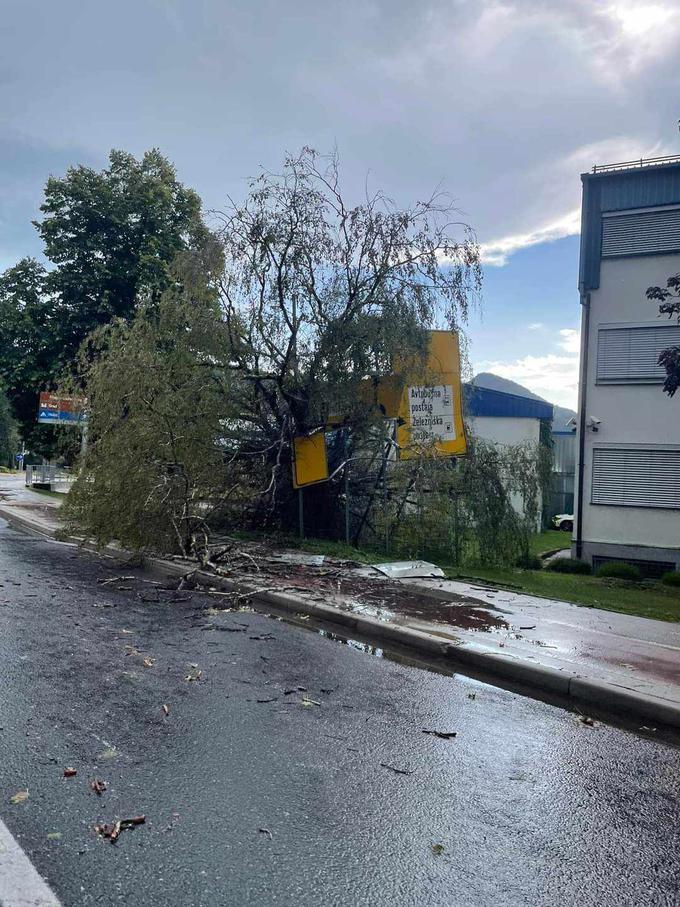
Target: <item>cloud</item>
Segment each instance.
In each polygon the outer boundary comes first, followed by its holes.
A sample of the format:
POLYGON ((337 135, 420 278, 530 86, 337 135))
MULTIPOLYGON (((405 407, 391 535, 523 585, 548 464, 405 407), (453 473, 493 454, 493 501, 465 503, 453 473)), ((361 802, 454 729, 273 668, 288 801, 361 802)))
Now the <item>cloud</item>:
POLYGON ((481 244, 481 254, 482 260, 485 264, 495 266, 502 266, 506 264, 510 255, 521 249, 578 234, 580 230, 580 209, 576 208, 557 220, 539 227, 532 231, 508 236, 481 244))
POLYGON ((580 354, 580 331, 576 329, 561 329, 559 332, 560 338, 559 345, 565 352, 573 354, 580 354))
POLYGON ((474 368, 475 373, 483 371, 492 373, 519 383, 553 403, 575 409, 577 405, 580 343, 580 331, 571 327, 556 331, 554 343, 560 352, 550 352, 540 355, 529 355, 512 360, 499 360, 480 362, 474 368))
POLYGON ((528 325, 527 328, 528 330, 533 332, 542 331, 546 329, 546 327, 543 323, 539 322, 535 322, 528 325))
POLYGON ((579 232, 580 172, 600 162, 674 150, 680 17, 677 0, 455 0, 345 0, 340 6, 297 0, 294 15, 284 15, 277 0, 247 3, 201 0, 199 16, 190 0, 119 0, 118 4, 89 4, 83 16, 81 0, 64 0, 41 7, 41 27, 36 30, 34 3, 7 4, 2 25, 13 40, 5 42, 0 70, 0 142, 11 128, 29 143, 52 150, 37 175, 23 174, 19 155, 2 172, 21 197, 10 216, 30 220, 47 174, 63 172, 67 147, 83 150, 68 162, 102 165, 111 146, 139 153, 155 144, 176 163, 180 178, 200 191, 207 208, 220 207, 228 193, 242 198, 248 178, 262 165, 276 170, 285 154, 309 143, 323 152, 338 144, 348 196, 362 200, 368 172, 370 188, 380 188, 400 206, 426 196, 441 183, 481 239, 485 262, 501 266, 517 251, 579 232))
POLYGON ((497 361, 480 362, 475 369, 476 373, 482 371, 491 373, 518 383, 551 402, 567 407, 576 408, 578 392, 578 356, 548 354, 541 356, 526 356, 511 362, 497 361))

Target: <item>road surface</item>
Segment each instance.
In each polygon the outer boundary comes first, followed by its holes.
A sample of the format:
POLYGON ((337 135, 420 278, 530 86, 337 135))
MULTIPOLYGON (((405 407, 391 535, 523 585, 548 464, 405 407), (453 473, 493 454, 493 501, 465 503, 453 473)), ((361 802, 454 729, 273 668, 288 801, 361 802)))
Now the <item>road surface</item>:
POLYGON ((111 561, 0 525, 0 816, 65 907, 72 905, 370 905, 669 905, 679 903, 680 751, 665 741, 598 723, 591 728, 566 711, 459 676, 444 676, 343 645, 314 631, 249 611, 205 612, 228 605, 226 597, 164 592, 111 561), (95 825, 144 814, 146 823, 122 832, 115 845, 94 833, 95 825), (107 782, 101 797, 89 788, 94 779, 107 782), (457 735, 447 740, 425 732, 434 730, 457 735), (24 790, 29 798, 14 804, 10 798, 24 790), (78 774, 64 779, 67 766, 78 774))

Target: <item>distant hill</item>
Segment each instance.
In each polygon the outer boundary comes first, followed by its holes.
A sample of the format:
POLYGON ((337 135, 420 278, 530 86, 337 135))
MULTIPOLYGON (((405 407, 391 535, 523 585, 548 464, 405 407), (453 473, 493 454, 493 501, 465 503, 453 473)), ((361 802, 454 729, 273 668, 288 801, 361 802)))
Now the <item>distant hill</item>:
MULTIPOLYGON (((511 380, 489 373, 480 373, 473 378, 471 383, 483 387, 547 402, 543 398, 521 385, 511 380)), ((566 430, 566 423, 571 419, 576 417, 576 412, 570 409, 553 404, 554 410, 553 430, 559 431, 566 430)))

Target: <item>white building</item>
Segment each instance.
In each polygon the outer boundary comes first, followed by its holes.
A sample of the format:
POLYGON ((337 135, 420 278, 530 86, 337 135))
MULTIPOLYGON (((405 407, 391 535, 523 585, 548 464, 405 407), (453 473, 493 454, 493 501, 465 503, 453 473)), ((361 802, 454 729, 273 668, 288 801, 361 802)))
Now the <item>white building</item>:
POLYGON ((680 399, 662 393, 664 370, 657 365, 660 350, 680 343, 680 324, 658 314, 658 304, 646 299, 647 287, 665 284, 668 277, 680 272, 680 156, 594 168, 592 173, 584 174, 579 286, 582 306, 582 336, 573 553, 596 566, 609 559, 635 562, 651 576, 680 566, 680 399))
MULTIPOLYGON (((553 418, 553 405, 542 400, 509 393, 474 384, 464 386, 466 421, 471 434, 480 439, 501 446, 512 446, 526 444, 538 447, 541 442, 550 445, 550 430, 553 418)), ((524 509, 523 500, 514 492, 509 499, 517 512, 522 513, 524 509)), ((535 529, 540 529, 541 516, 535 529)), ((544 509, 542 500, 539 509, 544 509)))

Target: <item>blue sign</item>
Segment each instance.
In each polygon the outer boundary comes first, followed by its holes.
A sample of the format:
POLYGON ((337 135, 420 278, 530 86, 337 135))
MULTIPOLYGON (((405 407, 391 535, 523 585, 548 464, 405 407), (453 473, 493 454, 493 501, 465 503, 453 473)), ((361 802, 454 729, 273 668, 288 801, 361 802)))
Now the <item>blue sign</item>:
POLYGON ((15 459, 19 462, 23 461, 24 457, 24 455, 20 453, 18 453, 15 455, 15 459))

